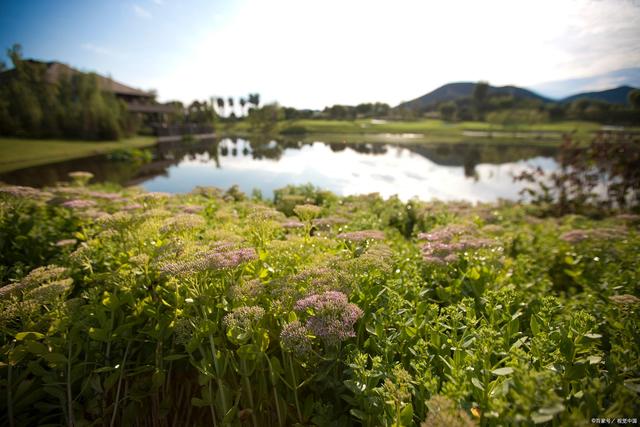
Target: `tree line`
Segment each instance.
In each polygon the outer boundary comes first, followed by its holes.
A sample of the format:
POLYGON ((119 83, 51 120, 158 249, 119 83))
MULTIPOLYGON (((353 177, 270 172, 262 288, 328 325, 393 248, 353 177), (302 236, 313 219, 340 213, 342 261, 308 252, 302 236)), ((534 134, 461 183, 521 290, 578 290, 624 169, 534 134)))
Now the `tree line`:
POLYGON ((507 125, 524 123, 532 124, 565 120, 580 120, 604 123, 630 125, 640 123, 640 90, 634 90, 629 93, 628 105, 619 105, 592 99, 578 99, 568 103, 546 102, 535 99, 519 98, 509 94, 493 94, 489 92, 490 85, 486 82, 479 82, 475 86, 471 97, 463 97, 438 103, 434 108, 421 113, 437 112, 441 118, 447 121, 468 121, 475 120, 507 125))
POLYGON ((0 135, 36 138, 65 138, 95 140, 115 140, 135 133, 139 125, 138 119, 127 111, 126 105, 112 94, 101 90, 98 83, 97 75, 93 73, 79 73, 69 76, 63 76, 56 82, 48 82, 46 78, 47 64, 24 60, 20 45, 15 45, 7 51, 14 68, 4 74, 0 87, 0 135))

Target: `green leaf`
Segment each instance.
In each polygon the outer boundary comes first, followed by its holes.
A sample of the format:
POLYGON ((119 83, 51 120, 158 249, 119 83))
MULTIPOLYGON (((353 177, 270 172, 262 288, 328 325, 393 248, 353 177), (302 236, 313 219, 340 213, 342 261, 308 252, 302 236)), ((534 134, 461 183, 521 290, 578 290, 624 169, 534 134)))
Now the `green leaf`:
POLYGON ((567 337, 563 337, 560 342, 559 348, 561 353, 567 360, 571 361, 573 360, 574 352, 574 344, 572 340, 567 337))
POLYGON ((182 359, 188 357, 187 355, 183 354, 176 354, 172 355, 169 355, 164 357, 163 360, 166 361, 173 361, 182 359))
POLYGON ((537 320, 536 319, 536 315, 532 315, 531 317, 530 324, 531 330, 534 335, 535 335, 539 334, 540 330, 539 324, 537 320))
POLYGON ((474 386, 483 391, 484 391, 484 387, 481 382, 480 382, 478 378, 474 377, 472 377, 471 381, 474 386))
POLYGON ((589 363, 593 365, 594 364, 598 364, 601 362, 602 358, 601 356, 591 355, 593 356, 589 356, 588 359, 589 363))
POLYGON ((39 342, 30 340, 25 342, 25 346, 29 352, 39 355, 44 354, 48 352, 48 348, 43 344, 39 342))
POLYGON ((480 278, 480 274, 476 268, 474 267, 469 271, 467 275, 470 279, 474 280, 478 280, 480 278))
POLYGON ((554 415, 544 414, 535 413, 530 416, 532 420, 535 424, 539 424, 547 422, 552 420, 554 415))
POLYGON ((514 369, 510 367, 502 367, 504 368, 499 368, 492 371, 493 374, 499 376, 503 376, 511 374, 514 372, 514 369))
POLYGON ((400 420, 403 426, 410 426, 414 424, 413 421, 413 408, 411 403, 409 403, 401 410, 400 415, 400 420))
POLYGON ((41 334, 43 333, 34 332, 21 332, 15 335, 15 339, 18 341, 29 340, 36 340, 44 338, 45 335, 41 334))
POLYGON ((561 403, 557 403, 554 405, 542 408, 538 410, 538 413, 546 415, 554 415, 559 413, 565 410, 565 406, 561 403))
POLYGON ((204 400, 199 398, 193 397, 191 400, 191 404, 196 407, 204 407, 208 406, 208 402, 207 402, 204 400))
POLYGON ((350 414, 356 418, 360 420, 365 420, 366 417, 366 413, 358 409, 357 409, 354 408, 350 410, 350 414))
POLYGON ((255 360, 261 352, 259 351, 258 347, 254 344, 247 344, 238 348, 236 351, 241 360, 255 360))
POLYGON ((62 364, 67 362, 67 358, 62 354, 58 353, 47 353, 42 356, 45 360, 49 362, 54 363, 62 364))

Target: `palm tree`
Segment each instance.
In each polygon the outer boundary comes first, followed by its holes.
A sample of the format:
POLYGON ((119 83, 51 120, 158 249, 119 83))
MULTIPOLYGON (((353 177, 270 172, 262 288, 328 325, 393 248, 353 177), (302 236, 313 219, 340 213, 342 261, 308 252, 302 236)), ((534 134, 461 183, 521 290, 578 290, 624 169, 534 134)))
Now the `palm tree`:
POLYGON ((249 94, 248 97, 248 102, 254 106, 256 108, 258 108, 260 103, 260 97, 259 93, 254 93, 256 94, 249 94))
POLYGON ((245 104, 246 106, 247 102, 245 98, 241 97, 239 100, 239 103, 241 107, 241 113, 244 115, 246 115, 245 108, 245 104))
POLYGON ((224 116, 225 104, 225 102, 224 98, 220 97, 219 97, 216 99, 219 113, 221 117, 224 116))
POLYGON ((234 99, 233 97, 229 97, 227 102, 228 104, 228 106, 231 112, 230 114, 233 114, 234 106, 234 99))

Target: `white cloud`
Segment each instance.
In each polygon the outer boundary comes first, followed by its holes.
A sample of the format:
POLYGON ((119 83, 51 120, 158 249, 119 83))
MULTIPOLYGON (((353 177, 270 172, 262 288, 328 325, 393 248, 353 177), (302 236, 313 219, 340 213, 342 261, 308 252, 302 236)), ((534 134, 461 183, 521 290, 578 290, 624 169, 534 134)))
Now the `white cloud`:
POLYGON ((187 101, 212 95, 237 96, 256 91, 260 92, 264 101, 277 100, 286 105, 320 108, 328 104, 379 101, 394 104, 419 96, 447 82, 488 80, 493 84, 531 85, 540 82, 603 73, 612 69, 636 66, 640 61, 640 12, 636 4, 625 0, 571 1, 543 0, 524 2, 508 0, 454 0, 431 2, 404 0, 387 1, 369 0, 302 2, 295 0, 246 0, 235 14, 215 25, 193 45, 187 46, 177 54, 180 58, 164 77, 155 82, 163 99, 176 98, 187 101))
POLYGON ((164 1, 162 0, 150 0, 157 5, 163 5, 164 3, 164 1))
POLYGON ((151 19, 152 17, 151 13, 149 11, 137 4, 133 4, 132 7, 135 14, 139 17, 145 19, 151 19))

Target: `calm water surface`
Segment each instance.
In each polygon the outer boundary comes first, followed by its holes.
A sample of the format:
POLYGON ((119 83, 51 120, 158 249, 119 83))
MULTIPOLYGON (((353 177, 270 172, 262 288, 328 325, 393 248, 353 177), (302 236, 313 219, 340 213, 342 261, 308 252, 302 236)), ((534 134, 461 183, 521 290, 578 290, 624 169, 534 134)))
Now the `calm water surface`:
POLYGON ((127 185, 140 185, 148 190, 178 193, 191 191, 196 185, 226 188, 236 184, 247 193, 257 188, 266 197, 272 197, 273 190, 292 184, 311 184, 344 195, 379 192, 384 198, 396 194, 405 201, 411 198, 449 200, 494 201, 500 198, 517 200, 522 184, 513 182, 512 175, 538 167, 549 172, 557 167, 554 148, 523 144, 511 145, 493 145, 463 144, 452 145, 424 144, 353 144, 314 142, 249 141, 242 139, 221 139, 189 144, 182 143, 164 144, 154 150, 154 161, 140 165, 110 160, 102 156, 31 168, 0 175, 0 181, 23 185, 44 186, 66 179, 66 173, 75 170, 88 170, 95 174, 98 181, 112 181, 127 185))

